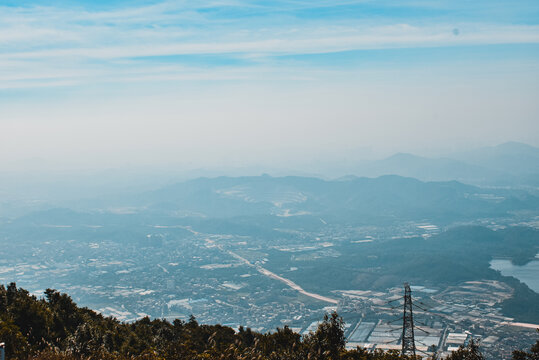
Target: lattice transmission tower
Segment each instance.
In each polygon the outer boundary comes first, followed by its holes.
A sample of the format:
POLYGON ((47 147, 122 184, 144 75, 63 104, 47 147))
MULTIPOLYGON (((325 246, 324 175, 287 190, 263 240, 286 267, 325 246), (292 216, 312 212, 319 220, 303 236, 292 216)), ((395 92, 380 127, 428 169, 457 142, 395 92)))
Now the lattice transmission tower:
POLYGON ((408 283, 404 283, 404 287, 405 291, 404 300, 403 326, 402 333, 402 354, 415 356, 416 352, 414 334, 414 326, 413 319, 412 302, 411 291, 410 287, 408 283))

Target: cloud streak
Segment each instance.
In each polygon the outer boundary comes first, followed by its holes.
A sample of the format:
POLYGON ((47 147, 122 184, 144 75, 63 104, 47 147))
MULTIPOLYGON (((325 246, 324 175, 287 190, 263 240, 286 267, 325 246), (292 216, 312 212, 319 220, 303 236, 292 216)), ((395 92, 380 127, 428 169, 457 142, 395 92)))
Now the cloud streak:
POLYGON ((453 27, 416 27, 405 24, 399 24, 394 26, 353 29, 341 29, 337 31, 328 31, 325 36, 311 35, 322 31, 307 31, 288 37, 271 37, 248 41, 225 41, 209 42, 175 41, 151 32, 138 35, 150 40, 154 40, 158 43, 149 41, 141 44, 127 44, 121 43, 111 46, 81 47, 64 47, 51 49, 6 53, 2 55, 7 59, 39 59, 51 57, 75 57, 99 59, 110 59, 161 56, 201 54, 229 54, 233 53, 267 55, 267 56, 337 52, 357 50, 414 47, 431 47, 496 44, 539 43, 539 26, 519 26, 491 27, 487 26, 473 29, 469 33, 456 36, 453 32, 453 27))
MULTIPOLYGON (((539 25, 492 23, 485 21, 467 22, 449 21, 443 22, 421 19, 411 15, 412 21, 405 17, 398 18, 391 14, 368 21, 340 11, 338 19, 326 19, 317 12, 350 7, 360 12, 363 5, 373 7, 370 1, 276 1, 272 5, 242 0, 196 2, 186 1, 165 1, 149 5, 107 9, 75 8, 62 8, 42 6, 18 7, 0 7, 0 88, 19 87, 52 84, 81 83, 101 78, 128 80, 128 74, 132 73, 135 79, 162 78, 163 58, 175 56, 209 55, 217 56, 211 68, 182 63, 181 57, 176 59, 170 78, 195 78, 208 79, 208 74, 217 74, 217 69, 224 68, 228 74, 223 78, 250 76, 252 67, 263 67, 275 57, 335 53, 363 50, 442 47, 502 44, 539 44, 539 25), (229 65, 229 57, 241 60, 237 65, 229 65), (310 17, 303 14, 306 10, 310 11, 310 17)), ((426 4, 407 2, 411 10, 426 4)))

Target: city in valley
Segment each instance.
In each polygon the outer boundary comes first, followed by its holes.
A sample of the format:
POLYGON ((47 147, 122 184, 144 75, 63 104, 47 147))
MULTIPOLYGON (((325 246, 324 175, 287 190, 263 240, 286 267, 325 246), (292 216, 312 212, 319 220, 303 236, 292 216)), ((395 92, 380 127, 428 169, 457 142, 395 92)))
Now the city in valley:
POLYGON ((539 346, 539 0, 383 0, 198 0, 0 0, 0 359, 168 359, 311 359, 322 360, 402 358, 511 360, 536 359, 539 346))
MULTIPOLYGON (((514 284, 487 265, 480 270, 487 275, 472 279, 427 276, 433 264, 459 266, 436 240, 453 231, 475 231, 479 229, 494 233, 512 228, 532 229, 539 224, 539 218, 528 214, 519 218, 486 218, 445 228, 432 222, 403 221, 391 226, 360 225, 356 226, 332 225, 320 216, 316 225, 309 224, 295 229, 284 223, 282 229, 276 226, 247 229, 237 227, 236 234, 219 234, 209 231, 207 224, 187 224, 185 219, 164 218, 152 224, 151 216, 144 218, 122 215, 109 222, 99 223, 100 218, 63 210, 55 210, 4 223, 2 235, 7 246, 0 263, 0 282, 6 283, 14 281, 38 297, 49 287, 68 293, 77 303, 126 322, 145 317, 188 320, 192 314, 201 323, 218 323, 235 328, 242 326, 261 332, 270 332, 284 325, 303 335, 315 330, 325 314, 335 311, 345 319, 347 348, 364 347, 371 349, 400 349, 402 331, 403 281, 411 281, 417 354, 446 354, 473 339, 480 340, 482 349, 490 358, 509 357, 514 348, 526 348, 536 338, 534 320, 523 321, 508 315, 502 306, 515 292, 514 284), (430 258, 435 263, 426 263, 408 275, 393 267, 395 263, 422 262, 430 258), (433 244, 441 253, 423 253, 414 247, 418 241, 433 244), (27 241, 13 245, 17 239, 35 237, 38 241, 27 241), (417 258, 411 259, 403 246, 412 250, 417 258), (261 228, 271 232, 271 242, 261 228)), ((474 278, 473 269, 464 269, 474 278)))

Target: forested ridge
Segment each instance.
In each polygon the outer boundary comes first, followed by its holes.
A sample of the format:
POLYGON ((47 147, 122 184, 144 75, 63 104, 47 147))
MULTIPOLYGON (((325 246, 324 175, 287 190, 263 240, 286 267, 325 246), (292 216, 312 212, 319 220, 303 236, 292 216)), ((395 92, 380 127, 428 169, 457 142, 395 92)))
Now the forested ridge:
MULTIPOLYGON (((193 316, 186 322, 177 319, 172 322, 146 317, 132 323, 123 323, 112 317, 106 317, 90 309, 78 307, 68 295, 51 289, 46 289, 44 298, 39 299, 12 283, 5 287, 0 284, 0 342, 5 342, 6 359, 112 359, 116 360, 131 359, 224 359, 232 360, 249 359, 272 360, 282 359, 345 360, 366 360, 409 359, 395 351, 370 351, 359 348, 352 350, 345 350, 344 321, 335 313, 326 315, 316 331, 303 337, 285 326, 271 333, 258 333, 242 327, 236 332, 232 328, 219 325, 200 325, 193 316)), ((473 345, 455 352, 450 359, 482 359, 481 355, 473 345)), ((539 354, 539 341, 530 352, 515 352, 514 360, 538 359, 539 354)))

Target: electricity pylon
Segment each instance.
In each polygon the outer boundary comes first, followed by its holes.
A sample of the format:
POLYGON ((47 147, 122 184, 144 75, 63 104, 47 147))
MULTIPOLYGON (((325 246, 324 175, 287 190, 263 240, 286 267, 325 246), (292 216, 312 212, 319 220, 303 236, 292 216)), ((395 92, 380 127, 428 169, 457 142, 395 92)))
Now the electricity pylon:
POLYGON ((405 291, 404 300, 403 326, 402 333, 402 355, 408 355, 415 356, 416 352, 414 334, 413 314, 412 309, 412 304, 411 291, 410 287, 408 283, 404 283, 404 287, 405 291))

